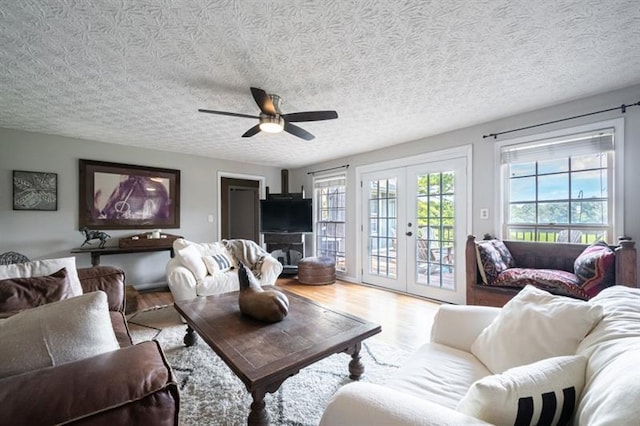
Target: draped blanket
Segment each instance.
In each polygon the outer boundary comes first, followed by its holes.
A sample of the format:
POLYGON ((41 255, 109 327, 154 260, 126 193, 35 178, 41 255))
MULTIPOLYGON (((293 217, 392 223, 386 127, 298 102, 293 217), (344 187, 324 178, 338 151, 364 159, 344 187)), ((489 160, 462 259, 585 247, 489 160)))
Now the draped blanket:
POLYGON ((269 255, 266 251, 253 241, 241 239, 233 239, 231 240, 222 240, 222 242, 225 247, 233 256, 236 262, 242 262, 247 267, 248 267, 257 279, 261 279, 261 269, 266 255, 269 255))

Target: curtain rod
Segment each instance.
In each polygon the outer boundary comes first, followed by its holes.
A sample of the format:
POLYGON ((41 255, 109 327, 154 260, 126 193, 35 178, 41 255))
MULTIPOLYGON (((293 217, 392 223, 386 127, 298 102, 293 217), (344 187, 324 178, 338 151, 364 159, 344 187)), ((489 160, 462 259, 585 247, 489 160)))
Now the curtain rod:
POLYGON ((636 106, 640 106, 640 101, 632 104, 624 104, 620 106, 603 110, 593 112, 574 116, 566 118, 556 120, 533 125, 515 129, 495 133, 491 133, 487 135, 483 135, 483 139, 491 137, 497 140, 497 136, 505 134, 533 128, 547 125, 574 119, 588 116, 612 111, 620 109, 621 113, 625 113, 627 108, 636 106))
POLYGON ((317 173, 319 173, 334 170, 344 168, 348 169, 349 168, 349 164, 347 164, 345 165, 339 166, 331 168, 320 170, 309 172, 306 174, 310 175, 314 175, 317 173))

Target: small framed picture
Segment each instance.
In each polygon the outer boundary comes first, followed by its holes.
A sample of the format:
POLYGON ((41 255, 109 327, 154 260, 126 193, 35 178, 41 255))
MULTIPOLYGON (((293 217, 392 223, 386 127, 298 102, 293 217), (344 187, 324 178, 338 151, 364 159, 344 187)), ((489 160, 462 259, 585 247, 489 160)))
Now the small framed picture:
POLYGON ((57 173, 41 172, 23 171, 13 170, 13 210, 26 210, 57 211, 57 173))

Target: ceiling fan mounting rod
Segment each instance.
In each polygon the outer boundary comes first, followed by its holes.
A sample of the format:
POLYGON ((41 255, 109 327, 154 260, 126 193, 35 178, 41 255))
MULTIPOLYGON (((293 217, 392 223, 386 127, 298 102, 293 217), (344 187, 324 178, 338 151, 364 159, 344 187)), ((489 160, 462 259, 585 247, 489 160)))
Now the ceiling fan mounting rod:
POLYGON ((282 103, 283 103, 282 98, 277 95, 273 94, 267 94, 269 98, 270 98, 277 113, 277 115, 282 115, 280 107, 282 103))

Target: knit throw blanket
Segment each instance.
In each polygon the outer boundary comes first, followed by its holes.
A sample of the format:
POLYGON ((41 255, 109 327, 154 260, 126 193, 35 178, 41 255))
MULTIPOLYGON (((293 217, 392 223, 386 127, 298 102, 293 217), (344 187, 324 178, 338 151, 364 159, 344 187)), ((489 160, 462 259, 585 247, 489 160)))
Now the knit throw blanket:
POLYGON ((241 239, 233 239, 231 240, 222 240, 222 242, 229 252, 231 252, 237 262, 241 262, 250 269, 253 274, 257 279, 261 279, 261 270, 265 257, 268 253, 257 244, 254 241, 241 239))

